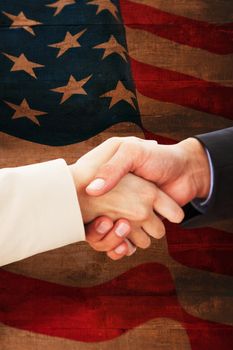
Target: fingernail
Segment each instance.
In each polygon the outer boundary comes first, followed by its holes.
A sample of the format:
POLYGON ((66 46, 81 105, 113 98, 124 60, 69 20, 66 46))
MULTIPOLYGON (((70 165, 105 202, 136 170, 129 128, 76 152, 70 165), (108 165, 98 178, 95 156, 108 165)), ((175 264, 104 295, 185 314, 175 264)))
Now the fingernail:
POLYGON ((129 233, 130 226, 125 223, 120 223, 115 230, 116 235, 120 237, 122 237, 127 234, 128 231, 129 233))
POLYGON ((87 186, 88 191, 89 190, 95 191, 97 190, 101 190, 104 186, 106 181, 104 179, 98 178, 94 180, 87 186))
POLYGON ((123 245, 118 246, 114 251, 115 251, 115 253, 119 254, 119 255, 124 253, 126 249, 125 245, 121 244, 123 245))
POLYGON ((96 229, 97 233, 102 234, 106 234, 113 226, 113 224, 109 222, 104 221, 102 222, 98 225, 96 229))
POLYGON ((137 249, 136 246, 135 246, 127 239, 125 239, 126 244, 127 242, 128 247, 128 251, 127 256, 130 256, 134 254, 137 249))

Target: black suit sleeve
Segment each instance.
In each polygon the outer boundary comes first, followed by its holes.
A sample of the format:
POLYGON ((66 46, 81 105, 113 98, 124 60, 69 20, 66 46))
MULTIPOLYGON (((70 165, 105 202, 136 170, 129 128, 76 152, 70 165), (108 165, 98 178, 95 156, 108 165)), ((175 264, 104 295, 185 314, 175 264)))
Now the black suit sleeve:
POLYGON ((185 213, 185 218, 182 224, 183 227, 195 227, 206 226, 218 221, 229 219, 233 219, 233 127, 201 135, 195 136, 209 152, 214 170, 214 182, 213 191, 209 202, 203 213, 201 213, 194 208, 191 203, 190 203, 184 207, 185 213))

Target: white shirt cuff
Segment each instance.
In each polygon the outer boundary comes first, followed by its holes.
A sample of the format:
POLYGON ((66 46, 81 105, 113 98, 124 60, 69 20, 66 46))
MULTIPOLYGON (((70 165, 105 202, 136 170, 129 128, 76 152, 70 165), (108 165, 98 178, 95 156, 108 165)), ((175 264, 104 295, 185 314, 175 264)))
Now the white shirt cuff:
POLYGON ((0 193, 1 197, 0 208, 0 221, 1 225, 0 244, 0 265, 4 265, 30 256, 35 254, 56 248, 85 239, 85 234, 84 227, 73 178, 67 165, 63 159, 58 159, 53 161, 15 168, 9 168, 0 170, 0 193))

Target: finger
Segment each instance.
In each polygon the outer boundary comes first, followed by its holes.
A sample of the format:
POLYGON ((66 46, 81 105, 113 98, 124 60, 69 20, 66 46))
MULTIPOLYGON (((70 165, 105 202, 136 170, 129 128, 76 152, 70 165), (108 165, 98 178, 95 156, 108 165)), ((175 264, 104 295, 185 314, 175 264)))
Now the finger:
POLYGON ((97 242, 92 242, 90 243, 93 248, 98 251, 110 251, 114 249, 120 245, 124 240, 126 236, 130 233, 131 229, 130 225, 128 221, 124 219, 119 219, 116 223, 110 232, 106 235, 105 235, 103 239, 97 242))
POLYGON ((134 164, 135 153, 131 151, 132 149, 131 147, 127 148, 123 145, 121 145, 111 159, 106 163, 101 166, 97 172, 94 180, 86 187, 86 191, 89 195, 98 196, 103 194, 107 192, 113 188, 120 180, 125 175, 130 172, 133 162, 134 164))
POLYGON ((154 145, 158 145, 158 141, 154 139, 154 140, 143 139, 142 141, 144 141, 144 143, 148 146, 149 145, 153 147, 154 145))
POLYGON ((147 234, 157 239, 158 239, 162 238, 165 234, 165 227, 161 219, 158 217, 153 213, 152 213, 149 219, 144 222, 142 226, 144 231, 148 233, 147 234))
POLYGON ((107 256, 113 260, 118 260, 122 258, 128 254, 128 246, 127 242, 123 241, 120 245, 113 250, 111 250, 107 252, 107 256))
POLYGON ((165 193, 158 189, 157 188, 154 204, 153 206, 155 211, 171 222, 175 223, 179 223, 183 220, 184 216, 184 213, 181 207, 170 197, 165 193))
POLYGON ((133 255, 136 251, 136 247, 126 238, 118 247, 113 250, 107 252, 108 257, 112 259, 113 260, 118 260, 124 257, 125 256, 129 256, 133 255))
POLYGON ((99 241, 102 240, 105 235, 109 232, 110 232, 114 225, 113 221, 109 218, 105 216, 101 216, 92 221, 92 222, 85 226, 86 240, 87 242, 92 243, 90 242, 94 243, 99 241))
POLYGON ((126 255, 128 256, 131 256, 132 255, 136 252, 137 248, 131 241, 130 239, 126 238, 125 240, 126 244, 127 242, 128 250, 126 255))
POLYGON ((135 246, 140 248, 145 249, 149 247, 151 243, 151 240, 147 233, 141 228, 139 227, 134 227, 131 232, 128 236, 128 237, 133 244, 135 246))

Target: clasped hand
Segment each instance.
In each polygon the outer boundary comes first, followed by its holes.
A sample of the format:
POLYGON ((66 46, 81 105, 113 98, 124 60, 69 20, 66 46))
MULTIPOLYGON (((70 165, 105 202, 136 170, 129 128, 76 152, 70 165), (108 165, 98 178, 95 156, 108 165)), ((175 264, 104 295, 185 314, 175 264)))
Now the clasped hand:
POLYGON ((196 189, 195 176, 195 171, 200 173, 200 162, 198 163, 199 167, 195 170, 195 164, 189 162, 187 154, 194 146, 201 156, 202 149, 195 139, 188 139, 188 141, 171 146, 159 145, 154 141, 148 141, 132 137, 124 138, 110 138, 83 156, 74 164, 70 168, 75 184, 78 198, 84 222, 86 226, 86 239, 95 250, 107 252, 108 256, 116 261, 125 255, 131 255, 135 251, 136 247, 145 248, 149 247, 152 237, 159 239, 165 234, 164 218, 174 223, 180 223, 184 217, 182 206, 197 195, 204 196, 204 189, 196 189))

